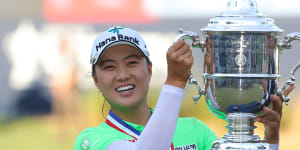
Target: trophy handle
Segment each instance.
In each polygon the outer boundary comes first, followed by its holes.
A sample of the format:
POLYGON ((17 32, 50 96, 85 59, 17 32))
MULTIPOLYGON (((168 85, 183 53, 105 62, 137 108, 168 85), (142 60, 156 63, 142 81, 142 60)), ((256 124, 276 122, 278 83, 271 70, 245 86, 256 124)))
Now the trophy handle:
POLYGON ((174 42, 175 42, 180 39, 191 39, 193 41, 191 45, 192 47, 201 48, 203 51, 205 48, 205 40, 203 39, 197 34, 191 31, 185 31, 181 28, 179 28, 179 34, 175 37, 174 42))
MULTIPOLYGON (((295 77, 295 72, 299 69, 300 65, 300 60, 293 68, 291 72, 290 79, 286 81, 282 88, 277 90, 277 95, 283 96, 282 97, 286 105, 288 105, 289 100, 290 102, 290 98, 289 96, 285 96, 284 94, 286 90, 289 86, 293 86, 295 83, 296 78, 295 77)), ((295 40, 299 40, 300 42, 300 32, 294 32, 289 34, 284 37, 284 40, 281 40, 278 45, 280 52, 284 51, 282 50, 285 49, 291 49, 292 47, 292 46, 291 42, 295 40)))
POLYGON ((290 33, 284 37, 284 39, 279 42, 278 46, 280 51, 282 52, 284 48, 285 49, 291 49, 292 47, 292 46, 291 42, 295 40, 300 40, 300 32, 292 32, 294 33, 290 33))
POLYGON ((290 101, 290 97, 289 96, 285 96, 284 94, 287 89, 289 86, 293 86, 295 83, 296 77, 294 76, 296 71, 300 68, 300 60, 293 68, 291 72, 290 79, 286 81, 282 88, 280 90, 280 87, 277 91, 277 95, 279 95, 283 98, 283 102, 284 101, 287 106, 289 101, 290 101))
POLYGON ((206 95, 205 88, 201 88, 201 87, 198 81, 193 77, 192 72, 189 77, 188 81, 190 85, 194 85, 193 84, 197 86, 198 91, 198 95, 195 95, 191 98, 193 98, 195 104, 197 104, 197 103, 200 99, 203 94, 205 96, 206 95))
MULTIPOLYGON (((191 31, 184 31, 184 30, 180 28, 179 30, 179 34, 175 37, 174 42, 175 42, 180 39, 191 39, 192 41, 191 46, 194 47, 202 49, 202 51, 204 51, 205 45, 205 40, 201 39, 199 35, 191 31)), ((192 72, 189 77, 188 82, 191 85, 196 85, 198 90, 198 95, 195 95, 191 98, 193 98, 195 105, 198 102, 202 95, 206 96, 205 88, 201 88, 200 83, 193 77, 192 72)))

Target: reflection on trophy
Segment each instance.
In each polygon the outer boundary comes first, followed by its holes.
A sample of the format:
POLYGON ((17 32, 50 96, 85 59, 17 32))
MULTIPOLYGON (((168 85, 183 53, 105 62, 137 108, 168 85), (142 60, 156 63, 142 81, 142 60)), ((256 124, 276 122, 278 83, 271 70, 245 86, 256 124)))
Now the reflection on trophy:
POLYGON ((206 98, 206 103, 213 114, 220 118, 228 120, 228 133, 214 143, 213 150, 238 149, 243 150, 270 149, 269 145, 263 141, 256 135, 253 134, 256 127, 254 125, 256 115, 263 115, 262 107, 266 106, 272 109, 272 103, 269 95, 275 94, 282 96, 285 103, 288 104, 289 98, 283 94, 288 87, 294 84, 295 79, 294 75, 296 71, 300 66, 300 61, 292 70, 290 78, 281 89, 278 87, 279 73, 279 57, 281 52, 285 49, 290 49, 292 40, 300 40, 300 32, 288 34, 282 41, 278 39, 283 30, 276 26, 273 19, 267 17, 258 12, 255 0, 229 0, 226 10, 222 14, 211 19, 206 27, 201 29, 204 38, 190 31, 183 31, 182 29, 176 39, 183 38, 187 41, 191 41, 191 46, 201 48, 204 53, 204 72, 203 76, 204 82, 204 88, 202 88, 196 79, 191 76, 189 80, 190 84, 195 84, 198 88, 199 95, 192 96, 196 104, 203 94, 206 98))

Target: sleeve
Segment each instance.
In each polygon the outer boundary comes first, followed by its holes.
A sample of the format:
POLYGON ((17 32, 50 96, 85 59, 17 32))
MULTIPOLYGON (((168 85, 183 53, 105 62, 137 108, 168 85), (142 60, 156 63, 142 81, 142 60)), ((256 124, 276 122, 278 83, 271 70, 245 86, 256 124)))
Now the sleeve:
POLYGON ((279 144, 270 144, 270 146, 271 150, 279 150, 279 144))
POLYGON ((134 143, 123 140, 119 140, 114 142, 110 144, 107 150, 120 150, 118 149, 127 150, 166 150, 170 148, 173 138, 174 134, 181 105, 182 99, 184 94, 184 90, 180 88, 173 86, 168 85, 164 85, 153 113, 151 117, 145 127, 138 140, 134 143))

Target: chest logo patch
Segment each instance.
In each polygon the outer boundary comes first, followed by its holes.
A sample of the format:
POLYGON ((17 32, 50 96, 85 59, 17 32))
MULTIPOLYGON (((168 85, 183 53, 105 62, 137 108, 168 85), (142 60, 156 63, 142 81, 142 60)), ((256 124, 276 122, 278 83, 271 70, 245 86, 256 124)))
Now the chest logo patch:
POLYGON ((175 147, 175 150, 197 150, 197 148, 196 144, 188 144, 190 145, 186 145, 175 147))
POLYGON ((89 150, 90 148, 90 140, 89 139, 85 139, 82 141, 81 148, 83 150, 89 150))

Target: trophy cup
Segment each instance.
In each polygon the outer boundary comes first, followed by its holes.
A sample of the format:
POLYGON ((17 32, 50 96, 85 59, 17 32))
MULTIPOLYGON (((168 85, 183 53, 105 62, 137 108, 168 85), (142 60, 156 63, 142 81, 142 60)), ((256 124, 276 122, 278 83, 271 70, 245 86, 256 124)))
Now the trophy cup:
POLYGON ((258 12, 257 5, 255 0, 229 0, 227 7, 222 14, 211 19, 206 27, 201 29, 203 36, 201 37, 193 32, 180 30, 178 35, 175 40, 182 38, 193 47, 199 47, 204 53, 204 68, 203 72, 204 88, 202 88, 197 80, 191 75, 188 83, 197 85, 199 94, 193 97, 195 104, 203 94, 206 98, 206 104, 216 117, 228 120, 228 133, 214 143, 212 150, 224 150, 233 149, 246 150, 270 149, 269 144, 261 140, 254 132, 255 127, 254 124, 256 115, 263 115, 262 107, 266 106, 272 109, 272 103, 269 95, 274 94, 282 96, 285 103, 288 104, 289 98, 283 94, 287 87, 293 85, 295 80, 294 74, 300 66, 299 61, 292 70, 290 78, 282 88, 278 88, 279 75, 279 56, 283 49, 290 49, 292 40, 300 40, 300 32, 288 34, 282 41, 278 39, 283 30, 276 26, 273 19, 269 18, 258 12))

